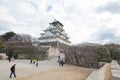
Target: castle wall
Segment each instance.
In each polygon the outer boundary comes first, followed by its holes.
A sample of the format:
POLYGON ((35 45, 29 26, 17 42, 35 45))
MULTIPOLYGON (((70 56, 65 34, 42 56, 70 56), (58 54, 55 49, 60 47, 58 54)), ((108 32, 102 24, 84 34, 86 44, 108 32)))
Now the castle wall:
POLYGON ((59 52, 59 48, 55 47, 50 47, 48 53, 49 51, 49 57, 54 57, 58 56, 59 52))
POLYGON ((7 59, 9 57, 5 55, 7 54, 6 53, 0 53, 0 59, 7 59))
POLYGON ((59 49, 57 45, 57 42, 47 42, 45 43, 40 43, 40 46, 43 47, 49 47, 49 50, 47 51, 48 53, 48 57, 53 57, 58 56, 59 52, 59 49))

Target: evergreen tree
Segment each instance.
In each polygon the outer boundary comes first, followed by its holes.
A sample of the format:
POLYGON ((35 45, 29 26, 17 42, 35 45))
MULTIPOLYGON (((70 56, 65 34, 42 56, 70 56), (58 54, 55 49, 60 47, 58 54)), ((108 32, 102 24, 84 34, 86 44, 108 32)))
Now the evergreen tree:
POLYGON ((0 39, 0 52, 1 52, 6 48, 2 41, 0 39))
POLYGON ((2 37, 6 39, 4 40, 7 40, 16 34, 13 32, 9 32, 5 33, 2 37))

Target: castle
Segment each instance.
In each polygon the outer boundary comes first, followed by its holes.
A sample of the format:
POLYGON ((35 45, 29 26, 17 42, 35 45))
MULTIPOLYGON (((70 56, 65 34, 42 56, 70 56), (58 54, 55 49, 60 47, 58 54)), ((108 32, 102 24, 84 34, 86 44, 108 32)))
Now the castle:
POLYGON ((48 51, 50 57, 58 56, 59 55, 59 51, 63 49, 59 47, 61 46, 59 45, 69 45, 70 44, 69 37, 68 37, 66 32, 65 34, 65 30, 63 28, 64 25, 58 21, 56 20, 55 20, 51 23, 49 23, 49 27, 48 25, 47 29, 44 30, 44 33, 42 33, 40 38, 39 39, 40 43, 39 41, 39 46, 42 47, 49 48, 48 51))

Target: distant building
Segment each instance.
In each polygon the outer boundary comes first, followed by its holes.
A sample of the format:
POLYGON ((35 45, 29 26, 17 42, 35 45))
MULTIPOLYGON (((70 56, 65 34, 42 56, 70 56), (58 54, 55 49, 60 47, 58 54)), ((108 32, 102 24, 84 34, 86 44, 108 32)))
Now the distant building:
POLYGON ((44 33, 42 33, 40 39, 39 37, 40 43, 38 44, 42 47, 49 47, 48 54, 49 52, 49 56, 54 57, 52 56, 57 56, 58 55, 60 50, 59 45, 59 44, 63 44, 68 45, 70 44, 69 38, 65 32, 63 28, 63 24, 56 20, 54 20, 51 24, 50 22, 48 28, 44 30, 44 33))

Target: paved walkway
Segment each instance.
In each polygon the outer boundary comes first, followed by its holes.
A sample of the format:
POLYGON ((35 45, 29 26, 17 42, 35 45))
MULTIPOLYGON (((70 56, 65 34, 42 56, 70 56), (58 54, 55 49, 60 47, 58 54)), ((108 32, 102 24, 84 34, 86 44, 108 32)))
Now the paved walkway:
POLYGON ((46 71, 50 69, 53 69, 59 67, 59 66, 56 59, 51 59, 53 60, 48 61, 50 60, 40 61, 39 60, 39 64, 38 67, 35 67, 35 64, 30 64, 30 60, 19 60, 11 61, 9 64, 8 60, 0 60, 0 80, 12 80, 16 79, 14 77, 11 79, 9 78, 10 72, 10 67, 14 64, 16 64, 16 74, 18 78, 21 77, 22 77, 32 74, 39 72, 46 71))

